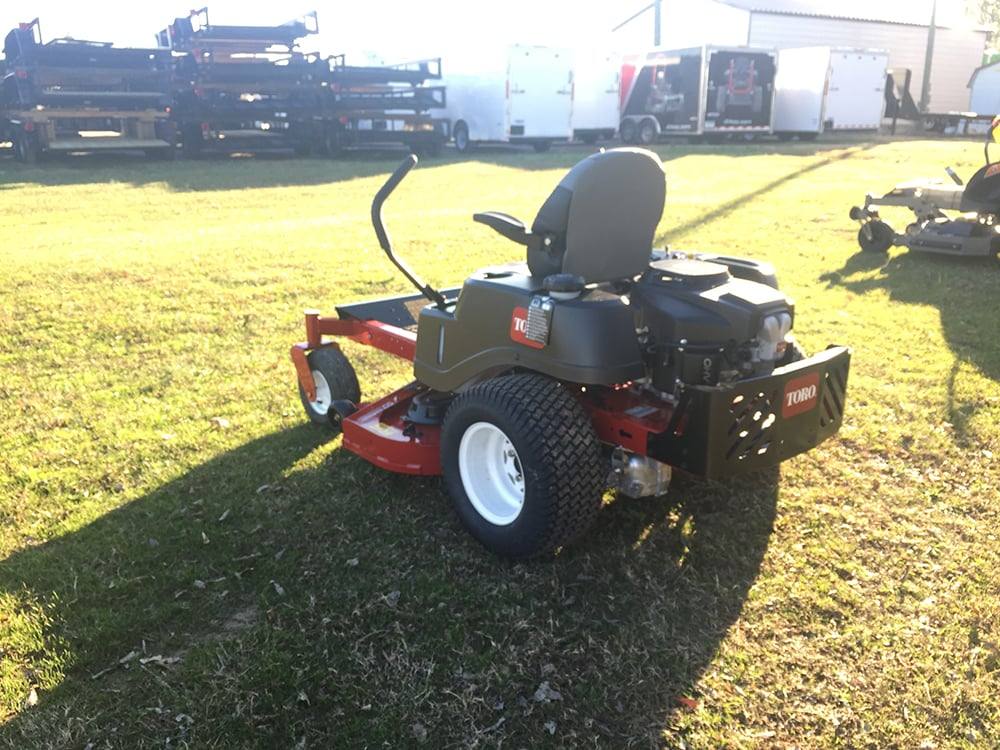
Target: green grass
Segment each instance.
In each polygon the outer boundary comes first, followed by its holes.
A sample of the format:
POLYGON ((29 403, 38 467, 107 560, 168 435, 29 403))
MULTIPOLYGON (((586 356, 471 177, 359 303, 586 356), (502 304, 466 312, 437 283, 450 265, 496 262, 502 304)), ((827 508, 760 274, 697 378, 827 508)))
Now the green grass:
MULTIPOLYGON (((659 236, 675 247, 749 255, 772 261, 797 305, 797 336, 809 350, 840 342, 855 347, 847 416, 839 436, 776 471, 721 484, 678 480, 666 498, 608 503, 591 535, 553 561, 513 565, 491 558, 460 529, 438 482, 394 476, 369 466, 303 422, 287 351, 303 335, 300 310, 407 289, 375 244, 367 217, 370 198, 395 160, 387 156, 340 162, 251 160, 167 164, 121 161, 0 168, 0 744, 11 747, 536 747, 996 747, 1000 732, 1000 266, 923 257, 895 250, 887 262, 859 258, 847 209, 871 191, 951 165, 969 174, 982 156, 976 143, 907 141, 896 143, 707 149, 664 147, 669 197, 659 236), (535 701, 543 681, 562 699, 535 701)), ((470 221, 474 210, 498 209, 529 218, 580 150, 544 154, 488 152, 471 161, 433 160, 413 173, 385 212, 401 252, 435 284, 453 284, 479 266, 517 258, 517 247, 470 221)), ((407 381, 407 366, 370 349, 347 345, 368 397, 407 381)))

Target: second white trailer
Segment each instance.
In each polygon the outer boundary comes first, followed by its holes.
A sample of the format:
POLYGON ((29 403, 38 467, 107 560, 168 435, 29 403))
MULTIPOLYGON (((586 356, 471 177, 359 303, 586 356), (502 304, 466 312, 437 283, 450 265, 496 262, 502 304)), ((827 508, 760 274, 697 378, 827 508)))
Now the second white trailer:
POLYGON ((531 145, 538 151, 547 150, 553 142, 568 141, 572 136, 573 82, 573 54, 567 50, 547 47, 514 45, 499 53, 480 53, 448 65, 445 80, 447 105, 445 110, 457 150, 464 153, 483 142, 520 143, 531 145))
POLYGON ((825 131, 871 131, 880 129, 885 106, 885 91, 888 56, 885 51, 845 48, 803 47, 779 50, 779 71, 776 78, 774 131, 783 141, 792 138, 813 139, 825 131))
POLYGON ((613 53, 594 53, 578 51, 575 55, 574 80, 574 95, 572 111, 573 134, 575 138, 589 144, 613 137, 618 128, 620 117, 620 92, 621 56, 613 53))

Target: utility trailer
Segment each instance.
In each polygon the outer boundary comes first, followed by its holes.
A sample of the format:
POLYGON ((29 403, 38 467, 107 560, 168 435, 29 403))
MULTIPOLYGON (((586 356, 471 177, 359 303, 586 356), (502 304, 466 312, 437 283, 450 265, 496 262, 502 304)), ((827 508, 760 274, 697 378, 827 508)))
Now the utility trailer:
POLYGON ((592 145, 599 140, 612 138, 617 130, 620 119, 619 107, 621 63, 620 55, 595 53, 589 54, 578 52, 575 57, 574 78, 574 95, 572 111, 573 138, 592 145))
POLYGON ((621 79, 621 112, 620 134, 624 143, 648 145, 665 136, 685 136, 694 141, 720 142, 728 138, 749 138, 772 133, 774 83, 778 65, 776 51, 764 48, 742 47, 703 46, 676 50, 658 50, 643 54, 626 56, 623 61, 621 79))
POLYGON ((877 131, 881 126, 885 105, 886 72, 889 54, 882 50, 818 46, 780 49, 778 53, 779 65, 775 81, 774 131, 780 140, 813 140, 825 132, 845 132, 877 131))
POLYGON ((174 114, 185 154, 194 156, 206 150, 229 152, 245 151, 292 150, 303 154, 309 152, 316 138, 322 84, 326 77, 325 62, 318 55, 304 53, 298 47, 300 39, 318 32, 317 15, 313 13, 278 26, 240 26, 211 24, 207 6, 178 19, 156 35, 159 44, 174 52, 174 114))
POLYGON ((445 110, 457 150, 465 154, 478 143, 505 143, 531 145, 539 152, 548 150, 553 142, 569 141, 573 134, 574 62, 569 50, 540 46, 513 45, 500 51, 480 51, 452 65, 446 78, 447 104, 445 110))
POLYGON ((33 162, 41 152, 56 152, 139 149, 152 156, 172 158, 175 145, 174 127, 170 120, 170 53, 157 49, 118 48, 109 43, 60 38, 43 43, 38 18, 9 31, 4 42, 4 70, 0 92, 0 139, 12 142, 16 157, 23 162, 33 162))
POLYGON ((319 149, 332 157, 348 147, 404 144, 416 153, 438 154, 449 137, 448 120, 433 115, 446 107, 446 89, 440 85, 428 85, 428 81, 441 81, 441 58, 384 66, 350 66, 342 54, 327 59, 328 73, 324 81, 320 112, 319 149))

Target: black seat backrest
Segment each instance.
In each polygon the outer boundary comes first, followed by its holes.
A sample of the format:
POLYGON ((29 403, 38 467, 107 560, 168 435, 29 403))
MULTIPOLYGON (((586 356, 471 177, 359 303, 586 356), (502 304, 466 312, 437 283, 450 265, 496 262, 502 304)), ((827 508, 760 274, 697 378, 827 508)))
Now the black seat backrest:
POLYGON ((663 213, 666 191, 665 173, 660 159, 651 151, 635 148, 619 148, 595 154, 583 160, 570 170, 540 209, 531 228, 531 233, 552 239, 547 245, 529 246, 528 264, 533 276, 544 277, 552 274, 565 273, 581 276, 586 283, 597 283, 636 276, 644 270, 648 264, 656 229, 663 213))

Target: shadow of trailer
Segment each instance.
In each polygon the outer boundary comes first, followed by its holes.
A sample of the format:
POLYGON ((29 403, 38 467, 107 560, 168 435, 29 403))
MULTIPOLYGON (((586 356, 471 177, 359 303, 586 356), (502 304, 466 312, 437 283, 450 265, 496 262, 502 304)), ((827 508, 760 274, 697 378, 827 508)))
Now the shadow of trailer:
POLYGON ((11 141, 18 160, 31 163, 42 153, 107 150, 143 150, 149 154, 168 158, 173 155, 175 142, 173 124, 169 121, 171 60, 169 51, 156 49, 116 48, 110 43, 60 38, 43 43, 38 18, 9 31, 4 42, 5 67, 0 92, 3 137, 11 141))

